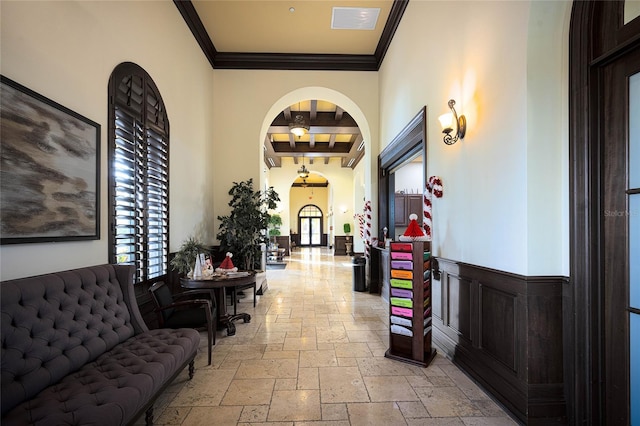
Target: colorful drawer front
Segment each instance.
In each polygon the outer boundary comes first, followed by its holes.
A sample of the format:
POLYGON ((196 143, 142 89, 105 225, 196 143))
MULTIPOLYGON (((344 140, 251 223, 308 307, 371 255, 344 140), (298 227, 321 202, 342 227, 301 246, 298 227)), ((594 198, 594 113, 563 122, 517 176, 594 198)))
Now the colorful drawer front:
POLYGON ((400 298, 396 297, 390 297, 390 301, 391 305, 406 308, 412 308, 413 304, 411 299, 400 298))
POLYGON ((391 263, 391 268, 393 269, 412 270, 413 268, 413 262, 411 261, 397 260, 392 260, 391 263))
POLYGON ((413 292, 411 290, 396 288, 391 288, 391 296, 396 297, 409 298, 410 300, 413 296, 413 292))
POLYGON ((391 259, 396 260, 412 260, 412 253, 404 252, 391 252, 391 259))
POLYGON ((390 283, 391 287, 402 288, 408 289, 412 289, 412 281, 408 280, 398 279, 392 278, 391 280, 390 278, 390 283))
POLYGON ((411 243, 410 243, 391 242, 390 247, 391 251, 397 251, 412 252, 413 248, 411 243))
POLYGON ((391 270, 391 277, 394 278, 405 279, 412 280, 413 276, 413 275, 412 271, 402 270, 397 270, 393 269, 395 270, 391 270))
POLYGON ((397 307, 398 306, 393 306, 392 305, 391 310, 392 315, 395 315, 407 317, 411 318, 413 313, 412 309, 397 307))

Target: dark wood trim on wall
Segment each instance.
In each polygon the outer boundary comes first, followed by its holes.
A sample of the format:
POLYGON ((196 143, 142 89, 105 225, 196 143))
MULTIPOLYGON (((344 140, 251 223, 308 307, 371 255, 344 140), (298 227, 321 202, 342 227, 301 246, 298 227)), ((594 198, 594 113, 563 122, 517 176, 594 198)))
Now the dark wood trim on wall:
POLYGON ((623 26, 624 1, 600 1, 582 0, 573 2, 569 40, 569 114, 570 244, 570 281, 563 294, 564 363, 568 416, 571 424, 592 425, 606 424, 606 398, 604 384, 606 377, 604 354, 604 316, 606 312, 603 283, 605 246, 602 232, 603 216, 603 149, 601 119, 602 74, 604 66, 640 44, 640 17, 623 26))
POLYGON ((394 235, 394 213, 395 201, 394 197, 395 189, 395 180, 392 170, 403 164, 416 154, 421 154, 423 159, 423 178, 422 187, 426 185, 427 167, 426 118, 427 110, 425 105, 383 150, 378 157, 378 212, 379 236, 382 240, 382 228, 387 226, 390 238, 394 235))
POLYGON ((452 360, 490 392, 522 422, 529 425, 567 424, 563 377, 562 292, 569 278, 557 276, 525 276, 435 257, 434 277, 440 275, 440 280, 433 280, 432 292, 433 306, 434 343, 452 360))
POLYGON ((375 52, 373 55, 323 54, 301 54, 218 52, 206 30, 191 0, 173 0, 175 4, 212 67, 218 69, 307 70, 342 71, 377 71, 380 67, 409 1, 410 0, 394 0, 391 10, 375 52))

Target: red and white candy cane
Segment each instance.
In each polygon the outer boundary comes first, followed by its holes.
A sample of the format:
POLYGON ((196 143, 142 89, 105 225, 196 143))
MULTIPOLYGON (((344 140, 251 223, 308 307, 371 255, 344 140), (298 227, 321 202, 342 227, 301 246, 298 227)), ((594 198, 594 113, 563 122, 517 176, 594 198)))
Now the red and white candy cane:
POLYGON ((371 234, 372 221, 371 206, 371 201, 366 201, 364 205, 365 227, 364 244, 365 242, 365 257, 370 258, 371 234))
POLYGON ((437 176, 431 176, 428 180, 423 197, 423 227, 428 240, 428 241, 432 241, 432 195, 440 199, 443 195, 443 187, 441 178, 437 176))

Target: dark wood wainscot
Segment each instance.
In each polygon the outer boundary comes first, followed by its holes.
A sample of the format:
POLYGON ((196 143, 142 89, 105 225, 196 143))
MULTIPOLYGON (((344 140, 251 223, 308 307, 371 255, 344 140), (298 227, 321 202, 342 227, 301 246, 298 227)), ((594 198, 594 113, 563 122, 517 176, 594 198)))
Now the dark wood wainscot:
MULTIPOLYGON (((334 255, 346 255, 351 254, 347 250, 347 243, 353 244, 353 236, 335 236, 334 239, 335 243, 334 248, 334 255)), ((352 245, 350 250, 353 250, 352 245)))
POLYGON ((285 249, 285 253, 284 256, 290 256, 290 239, 288 235, 284 235, 280 236, 276 236, 275 238, 278 245, 278 248, 283 249, 285 249))
POLYGON ((566 424, 566 406, 563 387, 562 286, 568 280, 564 277, 528 277, 438 258, 438 270, 434 270, 434 277, 441 277, 433 282, 433 309, 434 343, 450 358, 489 391, 521 421, 528 425, 566 424))

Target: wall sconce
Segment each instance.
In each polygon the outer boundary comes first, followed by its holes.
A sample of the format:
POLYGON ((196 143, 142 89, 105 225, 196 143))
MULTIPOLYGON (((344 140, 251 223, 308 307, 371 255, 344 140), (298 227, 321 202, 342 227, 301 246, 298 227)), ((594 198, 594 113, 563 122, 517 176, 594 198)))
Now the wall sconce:
POLYGON ((438 119, 441 123, 442 131, 445 135, 443 139, 444 143, 448 145, 451 145, 455 143, 460 139, 464 138, 466 131, 466 119, 464 115, 458 116, 454 107, 455 101, 452 99, 448 101, 448 105, 452 112, 440 116, 438 119), (455 121, 456 130, 454 136, 450 135, 454 131, 453 127, 455 121))

